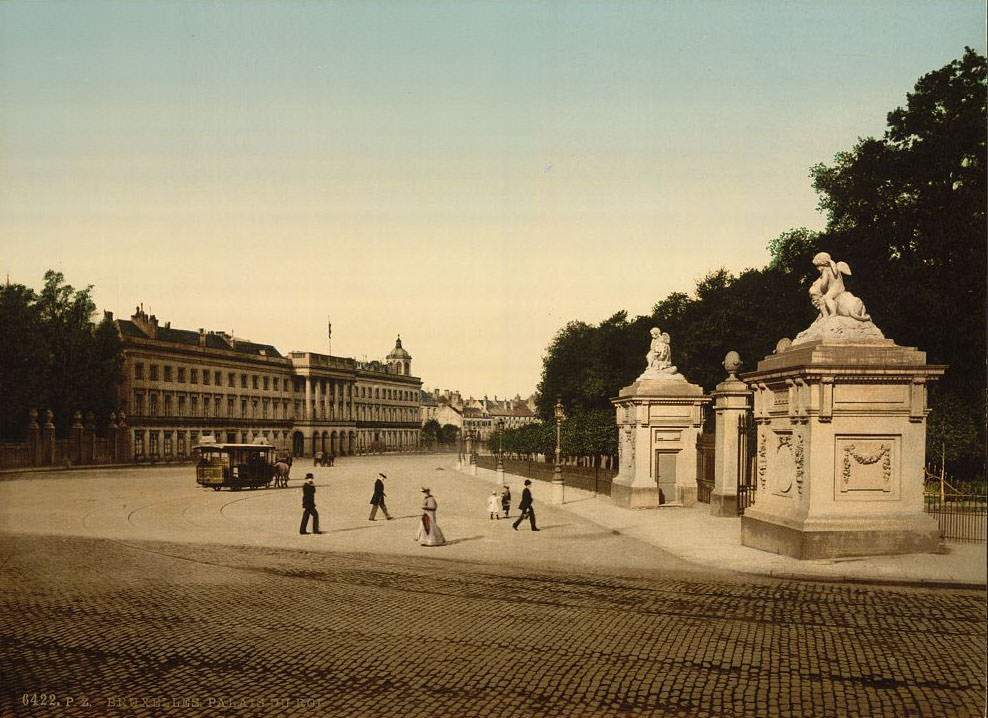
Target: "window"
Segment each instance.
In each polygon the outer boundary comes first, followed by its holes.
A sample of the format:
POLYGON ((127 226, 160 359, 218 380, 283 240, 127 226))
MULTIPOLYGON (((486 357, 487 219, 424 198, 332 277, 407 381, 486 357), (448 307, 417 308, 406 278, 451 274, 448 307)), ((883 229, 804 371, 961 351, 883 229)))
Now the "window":
POLYGON ((264 390, 269 390, 269 377, 265 376, 263 379, 263 386, 264 390))
POLYGON ((169 365, 165 365, 163 368, 163 377, 165 382, 172 382, 172 367, 169 365))
POLYGON ((226 403, 227 405, 226 412, 226 416, 230 417, 234 417, 234 397, 229 396, 226 403))
POLYGON ((199 415, 199 399, 197 395, 193 395, 190 399, 190 414, 194 417, 199 415))
POLYGON ((164 416, 172 416, 172 396, 166 394, 164 397, 164 416))
POLYGON ((178 431, 177 434, 177 454, 180 456, 186 456, 186 437, 184 431, 178 431))
POLYGON ((153 393, 150 396, 150 416, 158 416, 158 398, 157 394, 153 393))
POLYGON ((247 374, 241 374, 240 379, 240 384, 241 388, 247 388, 248 384, 247 374))
POLYGON ((149 431, 149 455, 153 458, 159 456, 159 431, 149 431))
POLYGON ((247 399, 241 399, 241 409, 240 414, 241 418, 247 418, 247 399))
POLYGON ((144 396, 143 392, 136 391, 134 395, 134 414, 137 416, 143 416, 144 412, 144 396))
POLYGON ((235 373, 231 372, 229 372, 227 377, 228 381, 228 386, 230 387, 234 387, 235 385, 235 373))
POLYGON ((210 384, 210 374, 208 370, 203 370, 202 373, 202 382, 205 386, 210 384))
POLYGON ((218 370, 214 372, 214 384, 219 387, 222 383, 222 373, 218 370))
POLYGON ((184 367, 178 367, 177 372, 177 381, 180 383, 185 383, 186 379, 186 371, 184 367))
POLYGON ((150 367, 150 381, 157 381, 159 373, 158 372, 158 366, 153 363, 150 367))
POLYGON ((210 404, 208 396, 204 396, 202 402, 203 417, 210 417, 210 404))
POLYGON ((134 366, 134 378, 138 380, 143 380, 144 376, 144 363, 136 363, 134 366))
POLYGON ((215 395, 213 405, 214 403, 214 416, 218 417, 221 416, 221 397, 215 395))
POLYGON ((144 444, 145 432, 142 430, 134 430, 134 448, 135 456, 139 457, 143 457, 144 453, 144 444))
POLYGON ((164 456, 172 456, 172 441, 173 431, 165 431, 164 434, 164 443, 163 441, 164 456))
POLYGON ((194 384, 198 384, 198 369, 192 368, 194 369, 190 369, 190 383, 194 384))
POLYGON ((186 408, 186 398, 183 394, 178 397, 178 412, 177 412, 179 416, 184 416, 186 408))
POLYGON ((257 389, 259 388, 258 381, 258 376, 254 375, 251 377, 252 381, 252 388, 256 390, 257 389))

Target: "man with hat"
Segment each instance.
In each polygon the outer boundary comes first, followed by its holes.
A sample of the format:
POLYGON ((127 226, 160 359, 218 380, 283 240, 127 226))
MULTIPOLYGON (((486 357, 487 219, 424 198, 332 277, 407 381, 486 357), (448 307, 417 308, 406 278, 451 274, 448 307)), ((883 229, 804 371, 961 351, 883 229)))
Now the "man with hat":
POLYGON ((383 512, 387 520, 391 520, 393 517, 389 515, 384 499, 385 495, 383 480, 387 478, 383 473, 379 473, 378 477, 375 481, 373 494, 370 503, 372 507, 369 518, 370 521, 374 521, 378 508, 383 512))
POLYGON ((319 529, 319 518, 315 503, 315 498, 316 487, 314 486, 312 473, 306 473, 305 482, 302 487, 302 499, 303 513, 299 533, 303 535, 307 533, 307 527, 310 515, 313 520, 313 534, 319 534, 323 533, 319 529))
POLYGON ((532 496, 529 488, 531 481, 527 479, 524 482, 524 488, 521 500, 519 506, 521 512, 519 517, 512 525, 513 529, 517 531, 519 523, 527 517, 530 520, 531 531, 540 531, 536 526, 536 518, 532 502, 532 496))

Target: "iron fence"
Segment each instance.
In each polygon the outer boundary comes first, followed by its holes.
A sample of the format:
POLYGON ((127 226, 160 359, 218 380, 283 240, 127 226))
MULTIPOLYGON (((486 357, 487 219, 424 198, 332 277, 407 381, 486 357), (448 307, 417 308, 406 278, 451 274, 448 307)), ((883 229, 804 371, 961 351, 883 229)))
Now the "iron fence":
POLYGON ((986 543, 988 515, 988 492, 984 481, 967 481, 946 475, 944 471, 931 471, 929 466, 925 473, 924 511, 937 519, 941 538, 946 541, 968 543, 986 543))
MULTIPOLYGON (((597 466, 587 467, 562 464, 561 475, 565 486, 579 489, 603 495, 610 496, 612 479, 616 476, 617 471, 597 466)), ((533 460, 504 458, 502 462, 505 473, 535 480, 552 481, 554 477, 554 468, 552 464, 533 460)), ((497 465, 497 457, 493 455, 477 455, 476 462, 479 468, 495 470, 497 465)))

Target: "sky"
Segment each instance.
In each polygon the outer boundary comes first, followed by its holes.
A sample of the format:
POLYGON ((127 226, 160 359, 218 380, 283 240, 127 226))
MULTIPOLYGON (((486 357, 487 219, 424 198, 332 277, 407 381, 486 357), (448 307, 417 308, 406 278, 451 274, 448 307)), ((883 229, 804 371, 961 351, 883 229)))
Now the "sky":
POLYGON ((525 2, 111 1, 8 0, 0 4, 0 272, 11 281, 40 289, 46 269, 60 270, 74 287, 92 286, 97 307, 128 318, 138 304, 175 328, 221 330, 279 348, 382 360, 399 334, 424 385, 476 396, 526 396, 536 390, 547 345, 571 319, 597 323, 619 311, 642 316, 672 291, 691 291, 703 275, 722 267, 734 272, 768 263, 768 242, 792 227, 824 228, 808 169, 852 148, 859 137, 882 135, 888 111, 902 104, 920 76, 961 56, 967 45, 985 54, 985 10, 982 2, 525 2))

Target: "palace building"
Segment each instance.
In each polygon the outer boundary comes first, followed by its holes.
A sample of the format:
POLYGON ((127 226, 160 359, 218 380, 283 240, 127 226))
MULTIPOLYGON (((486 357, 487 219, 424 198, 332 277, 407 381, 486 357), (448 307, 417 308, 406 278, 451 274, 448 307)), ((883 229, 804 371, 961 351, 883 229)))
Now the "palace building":
POLYGON ((411 374, 411 355, 402 347, 400 336, 385 360, 365 362, 318 353, 294 351, 284 356, 272 345, 246 341, 220 331, 174 329, 138 308, 129 320, 115 321, 122 344, 124 378, 119 388, 118 403, 124 413, 135 460, 166 460, 186 457, 202 436, 211 434, 218 442, 247 443, 260 438, 295 456, 310 456, 319 451, 335 455, 416 449, 420 444, 421 380, 411 374))

